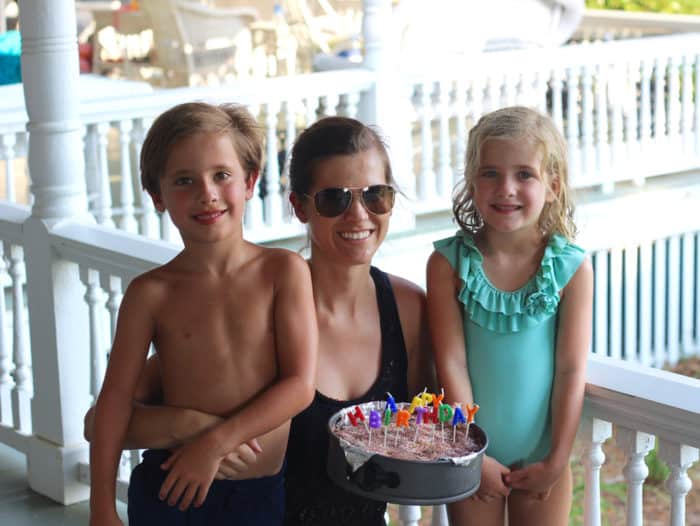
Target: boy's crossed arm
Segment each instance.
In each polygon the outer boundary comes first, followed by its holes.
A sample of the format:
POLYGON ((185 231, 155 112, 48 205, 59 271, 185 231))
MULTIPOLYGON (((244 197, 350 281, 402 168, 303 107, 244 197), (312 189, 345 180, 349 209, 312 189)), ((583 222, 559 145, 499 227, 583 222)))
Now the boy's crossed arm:
POLYGON ((278 427, 308 406, 313 399, 318 335, 310 274, 307 264, 296 254, 290 253, 281 258, 280 268, 275 274, 274 324, 276 353, 279 370, 278 379, 222 422, 181 447, 161 467, 170 471, 160 490, 160 498, 165 499, 172 505, 180 500, 180 509, 187 509, 193 501, 196 506, 201 506, 223 458, 245 442, 278 427))

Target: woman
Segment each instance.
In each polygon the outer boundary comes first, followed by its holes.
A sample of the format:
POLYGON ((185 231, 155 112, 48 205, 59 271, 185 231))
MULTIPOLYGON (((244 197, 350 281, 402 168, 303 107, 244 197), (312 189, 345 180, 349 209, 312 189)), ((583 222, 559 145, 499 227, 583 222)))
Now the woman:
MULTIPOLYGON (((396 189, 386 148, 377 132, 356 120, 342 117, 330 117, 318 121, 299 136, 292 151, 290 170, 291 202, 297 217, 307 225, 310 244, 309 258, 319 330, 319 356, 316 377, 316 395, 311 405, 293 420, 287 450, 287 500, 286 525, 384 525, 386 504, 350 494, 330 481, 325 469, 328 444, 327 423, 330 416, 344 407, 383 398, 388 390, 398 400, 407 400, 409 394, 431 386, 432 370, 428 345, 425 294, 418 286, 404 279, 386 274, 371 265, 371 260, 387 234, 396 189)), ((174 447, 216 422, 218 418, 178 407, 140 406, 134 411, 126 447, 174 447)), ((251 442, 221 464, 220 477, 236 478, 254 460, 257 444, 251 442)), ((150 360, 141 383, 139 400, 157 400, 159 386, 157 362, 150 360)))

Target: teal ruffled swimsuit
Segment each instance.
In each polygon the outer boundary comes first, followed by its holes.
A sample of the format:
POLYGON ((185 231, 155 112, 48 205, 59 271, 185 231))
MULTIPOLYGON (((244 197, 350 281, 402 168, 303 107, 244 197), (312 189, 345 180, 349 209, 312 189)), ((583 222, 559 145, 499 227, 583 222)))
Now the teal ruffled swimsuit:
POLYGON ((464 330, 468 365, 474 399, 481 407, 474 420, 486 431, 489 441, 488 454, 507 467, 520 462, 527 464, 539 461, 548 454, 551 443, 551 414, 550 401, 554 374, 557 314, 561 292, 584 259, 585 251, 559 235, 552 236, 545 250, 539 270, 522 288, 511 292, 499 290, 490 283, 483 270, 483 259, 470 234, 459 232, 454 236, 436 241, 433 247, 448 260, 463 283, 458 298, 463 305, 464 330))

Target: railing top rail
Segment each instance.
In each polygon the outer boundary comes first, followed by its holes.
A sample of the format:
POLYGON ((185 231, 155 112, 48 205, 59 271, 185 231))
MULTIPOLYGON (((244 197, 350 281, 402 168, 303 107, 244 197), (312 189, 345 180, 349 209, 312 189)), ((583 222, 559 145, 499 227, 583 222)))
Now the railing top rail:
POLYGON ((172 259, 181 250, 175 245, 165 241, 149 239, 136 235, 102 226, 70 221, 56 226, 51 233, 53 247, 61 258, 129 280, 135 276, 172 259))
POLYGON ((31 214, 30 208, 28 206, 0 201, 0 239, 18 244, 23 244, 22 233, 22 225, 31 214))
POLYGON ((696 15, 674 14, 639 12, 616 10, 608 10, 586 9, 578 30, 579 32, 583 28, 594 30, 602 26, 614 26, 618 28, 631 27, 637 29, 657 29, 661 28, 670 32, 683 32, 700 31, 700 16, 696 15))
POLYGON ((596 417, 610 420, 618 425, 642 431, 690 446, 700 447, 700 380, 645 366, 599 355, 590 355, 588 361, 586 396, 586 411, 596 417))

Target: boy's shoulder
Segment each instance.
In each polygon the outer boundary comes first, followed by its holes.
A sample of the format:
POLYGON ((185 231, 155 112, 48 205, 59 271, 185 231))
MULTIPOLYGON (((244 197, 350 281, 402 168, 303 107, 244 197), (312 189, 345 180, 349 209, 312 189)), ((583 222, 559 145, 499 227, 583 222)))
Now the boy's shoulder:
POLYGON ((308 265, 301 255, 284 248, 277 248, 260 246, 256 246, 257 249, 256 258, 266 270, 274 272, 284 270, 296 272, 308 271, 308 265))

